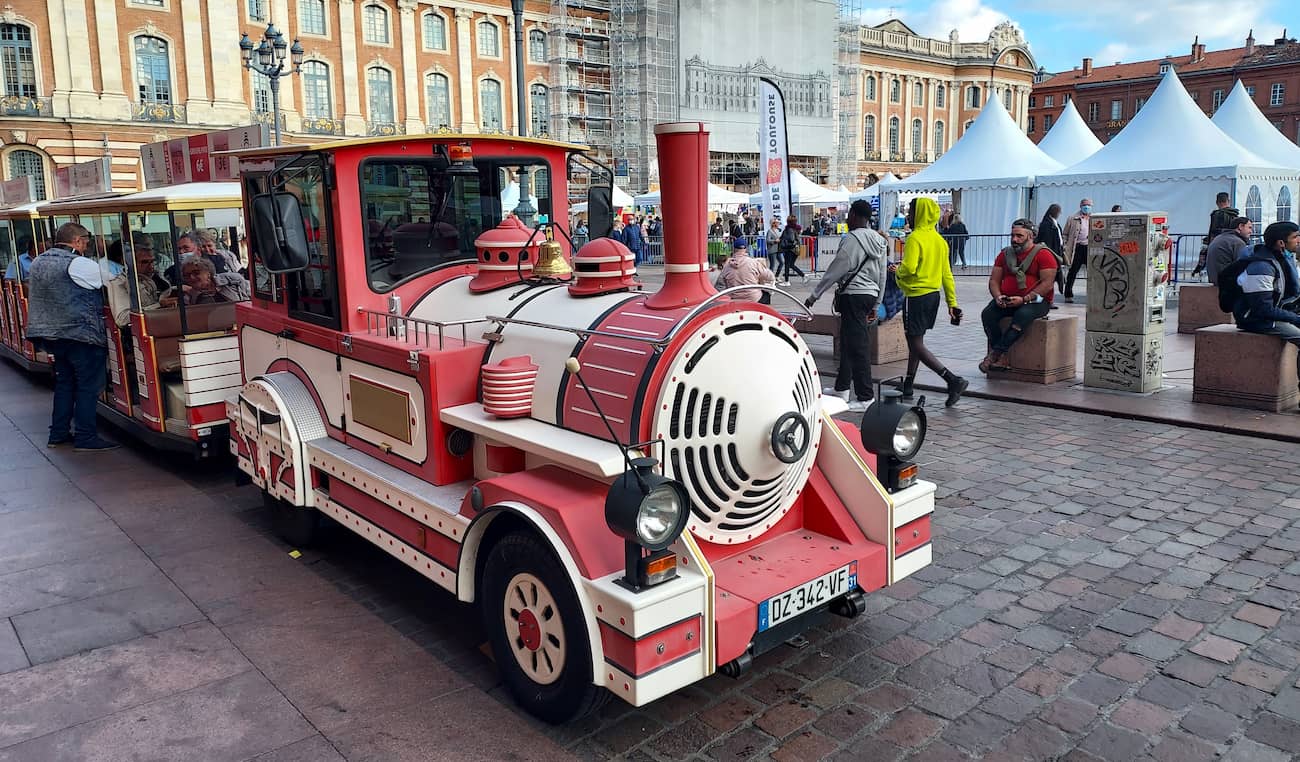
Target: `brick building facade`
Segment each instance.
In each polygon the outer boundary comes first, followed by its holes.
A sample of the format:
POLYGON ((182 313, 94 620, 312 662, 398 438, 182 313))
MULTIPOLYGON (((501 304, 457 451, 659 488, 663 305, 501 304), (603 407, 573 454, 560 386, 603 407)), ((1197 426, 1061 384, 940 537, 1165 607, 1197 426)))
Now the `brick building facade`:
POLYGON ((1211 117, 1239 79, 1243 82, 1265 116, 1291 141, 1300 141, 1300 45, 1293 39, 1279 38, 1270 45, 1259 45, 1251 34, 1243 47, 1207 52, 1204 45, 1194 41, 1188 55, 1108 66, 1095 66, 1091 58, 1084 58, 1080 67, 1052 75, 1040 74, 1032 90, 1026 128, 1028 136, 1036 142, 1042 139, 1060 114, 1067 100, 1072 98, 1082 118, 1104 144, 1123 128, 1152 94, 1165 71, 1172 66, 1192 97, 1211 117))
MULTIPOLYGON (((10 0, 0 15, 0 176, 33 175, 40 196, 52 189, 53 168, 111 154, 113 187, 127 191, 140 187, 139 144, 272 119, 269 81, 243 68, 238 45, 242 32, 259 42, 266 25, 273 21, 289 41, 299 39, 306 52, 301 73, 281 80, 280 103, 286 140, 301 142, 327 136, 385 135, 434 131, 515 131, 514 23, 509 0, 486 0, 448 4, 409 0, 10 0)), ((551 112, 547 47, 551 3, 528 0, 525 13, 525 85, 533 134, 546 130, 551 112)))

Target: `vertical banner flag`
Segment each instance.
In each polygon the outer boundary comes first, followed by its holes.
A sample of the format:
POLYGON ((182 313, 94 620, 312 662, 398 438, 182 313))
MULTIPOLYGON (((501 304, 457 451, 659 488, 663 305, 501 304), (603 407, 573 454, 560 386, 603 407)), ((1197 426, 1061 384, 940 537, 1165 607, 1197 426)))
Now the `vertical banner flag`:
POLYGON ((760 77, 759 99, 760 125, 760 170, 763 176, 763 193, 765 213, 768 220, 776 219, 783 225, 793 209, 788 158, 786 118, 783 94, 775 81, 760 77))

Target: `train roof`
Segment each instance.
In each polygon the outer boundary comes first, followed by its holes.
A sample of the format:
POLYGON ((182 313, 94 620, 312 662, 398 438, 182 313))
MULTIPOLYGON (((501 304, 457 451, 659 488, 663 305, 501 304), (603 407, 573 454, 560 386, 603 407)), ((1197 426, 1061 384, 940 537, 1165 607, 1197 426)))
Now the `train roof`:
POLYGON ((0 209, 0 220, 6 220, 26 218, 30 219, 34 219, 41 216, 38 212, 38 207, 49 202, 44 201, 34 201, 2 209, 0 209))
POLYGON ((242 206, 240 183, 233 181, 197 182, 160 187, 123 195, 94 198, 85 198, 41 203, 40 214, 47 215, 73 213, 106 213, 144 211, 189 211, 217 207, 242 206))
POLYGON ((376 146, 426 140, 458 141, 462 140, 510 142, 520 144, 559 148, 574 152, 581 152, 589 150, 588 146, 540 138, 519 137, 511 135, 501 134, 426 133, 422 134, 381 137, 367 137, 325 141, 309 144, 291 144, 230 150, 216 154, 240 157, 270 157, 317 151, 332 151, 359 146, 376 146))

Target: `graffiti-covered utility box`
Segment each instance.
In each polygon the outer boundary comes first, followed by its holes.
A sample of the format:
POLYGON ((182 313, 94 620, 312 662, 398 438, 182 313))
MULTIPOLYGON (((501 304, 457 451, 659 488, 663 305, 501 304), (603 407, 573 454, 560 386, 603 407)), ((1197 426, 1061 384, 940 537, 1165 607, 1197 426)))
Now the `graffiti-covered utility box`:
POLYGON ((1154 325, 1164 323, 1168 257, 1167 214, 1159 212, 1095 214, 1091 216, 1088 249, 1088 299, 1085 329, 1091 331, 1145 334, 1154 325))
POLYGON ((1163 326, 1157 325, 1149 333, 1137 334, 1091 331, 1085 332, 1084 385, 1090 387, 1143 394, 1158 391, 1162 384, 1163 360, 1163 326))

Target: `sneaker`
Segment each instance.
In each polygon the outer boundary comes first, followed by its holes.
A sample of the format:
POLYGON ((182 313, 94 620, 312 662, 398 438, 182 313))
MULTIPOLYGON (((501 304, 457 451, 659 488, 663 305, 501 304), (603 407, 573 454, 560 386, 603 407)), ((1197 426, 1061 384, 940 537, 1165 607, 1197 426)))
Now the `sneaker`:
POLYGON ((957 404, 963 394, 969 386, 969 382, 965 379, 961 377, 954 376, 947 384, 948 395, 945 401, 945 407, 951 407, 957 404))
POLYGON ((1073 303, 1075 298, 1071 295, 1066 295, 1063 300, 1067 303, 1073 303))
POLYGON ((843 390, 837 390, 832 387, 827 387, 822 390, 823 395, 836 397, 849 402, 850 391, 849 389, 843 390))
POLYGON ((853 412, 863 412, 871 405, 873 400, 853 400, 848 403, 848 411, 853 412))
POLYGON ((67 438, 52 439, 47 442, 47 448, 53 449, 72 444, 73 442, 71 437, 65 437, 67 438))
POLYGON ((74 449, 78 452, 103 452, 118 449, 120 445, 116 443, 96 437, 98 438, 86 443, 76 445, 74 449))

